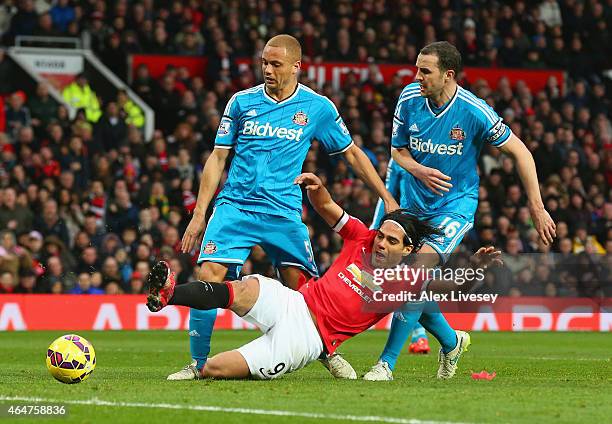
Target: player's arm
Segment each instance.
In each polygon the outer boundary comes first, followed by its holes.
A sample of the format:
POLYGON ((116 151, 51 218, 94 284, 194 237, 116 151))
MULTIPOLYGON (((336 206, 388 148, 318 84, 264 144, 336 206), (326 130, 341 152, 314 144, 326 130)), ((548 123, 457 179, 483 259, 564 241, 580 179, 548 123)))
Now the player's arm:
POLYGON ((212 152, 205 164, 200 180, 200 184, 195 208, 191 219, 183 236, 181 246, 181 250, 186 253, 190 252, 204 229, 206 223, 205 216, 207 210, 221 179, 230 150, 225 148, 215 148, 212 152))
POLYGON ((344 152, 345 158, 360 179, 366 183, 370 187, 375 190, 379 197, 383 199, 385 206, 385 211, 389 212, 393 210, 399 209, 399 206, 394 198, 385 186, 369 159, 359 147, 353 144, 351 147, 344 152))
POLYGON ((556 235, 556 225, 544 207, 540 192, 535 162, 531 153, 520 139, 516 135, 511 134, 507 142, 499 147, 502 152, 511 156, 515 161, 519 176, 527 193, 528 201, 528 205, 535 227, 544 243, 552 243, 553 239, 556 235))
POLYGON ((469 258, 469 262, 466 269, 474 269, 474 278, 468 279, 466 278, 464 282, 460 284, 454 281, 442 280, 431 280, 427 286, 427 290, 436 293, 449 293, 453 291, 459 290, 463 292, 469 292, 480 286, 483 282, 479 275, 489 267, 495 267, 504 265, 501 255, 501 251, 492 246, 482 247, 469 258))
POLYGON ((410 116, 408 112, 410 95, 406 96, 400 95, 393 117, 391 140, 391 155, 394 161, 420 181, 430 190, 437 195, 442 196, 444 192, 448 192, 453 185, 450 183, 451 177, 444 174, 437 169, 428 167, 421 164, 416 161, 411 154, 409 145, 410 141, 409 124, 410 116))
POLYGON ((408 148, 400 147, 398 148, 392 147, 391 154, 394 161, 420 181, 430 190, 436 194, 442 196, 444 192, 448 192, 453 185, 450 183, 451 177, 444 174, 437 169, 425 166, 417 162, 412 156, 408 148))
POLYGON ((195 208, 191 219, 184 233, 181 244, 181 250, 186 253, 190 252, 206 226, 205 215, 211 201, 217 189, 225 168, 225 165, 231 149, 235 146, 238 138, 238 125, 240 114, 238 102, 236 99, 238 92, 228 101, 218 127, 215 139, 215 147, 205 164, 200 180, 200 184, 195 208))
POLYGON ((293 183, 298 184, 303 184, 306 190, 310 202, 317 213, 332 227, 339 221, 344 213, 343 209, 338 204, 334 202, 330 194, 323 184, 319 177, 311 173, 303 173, 298 176, 293 183))

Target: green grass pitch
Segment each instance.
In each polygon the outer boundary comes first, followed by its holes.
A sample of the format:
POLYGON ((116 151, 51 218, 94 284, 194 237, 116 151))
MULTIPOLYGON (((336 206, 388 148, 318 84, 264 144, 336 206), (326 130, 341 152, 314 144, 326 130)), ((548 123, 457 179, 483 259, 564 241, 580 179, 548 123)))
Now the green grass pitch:
MULTIPOLYGON (((75 385, 57 383, 48 373, 45 366, 46 347, 54 339, 66 332, 50 332, 0 333, 0 403, 5 409, 10 404, 33 404, 34 400, 14 401, 6 398, 34 398, 48 402, 68 402, 69 416, 48 420, 37 418, 8 419, 0 415, 0 422, 132 423, 136 422, 211 423, 255 423, 384 422, 421 424, 428 423, 545 423, 610 422, 612 415, 612 337, 606 333, 472 333, 472 345, 460 362, 458 375, 451 381, 436 381, 437 355, 433 353, 425 356, 403 355, 399 361, 393 382, 337 381, 320 364, 315 363, 302 370, 275 381, 213 381, 167 382, 165 376, 188 362, 188 341, 185 332, 81 332, 94 345, 97 355, 97 368, 88 381, 75 385), (497 378, 492 381, 472 381, 470 371, 497 371, 497 378)), ((376 360, 386 338, 387 332, 370 331, 346 343, 340 350, 362 376, 376 360)), ((213 351, 233 349, 257 336, 255 331, 217 331, 213 337, 213 351)), ((432 341, 432 350, 437 352, 438 346, 432 341)))

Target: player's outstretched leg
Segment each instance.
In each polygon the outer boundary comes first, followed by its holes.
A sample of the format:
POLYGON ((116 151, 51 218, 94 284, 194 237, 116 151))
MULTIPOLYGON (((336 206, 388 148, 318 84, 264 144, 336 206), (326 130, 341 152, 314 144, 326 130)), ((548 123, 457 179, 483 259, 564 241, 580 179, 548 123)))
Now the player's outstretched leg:
MULTIPOLYGON (((190 308, 189 329, 190 351, 193 362, 187 365, 182 369, 169 375, 166 379, 176 381, 187 380, 191 380, 199 378, 199 372, 207 361, 210 350, 212 334, 217 315, 217 309, 205 310, 201 310, 190 308)), ((237 279, 241 268, 239 265, 228 265, 226 273, 224 264, 215 264, 214 269, 212 264, 208 263, 208 277, 203 279, 215 281, 220 280, 219 273, 225 273, 225 280, 232 280, 237 279)))
POLYGON ((409 353, 416 354, 428 354, 430 351, 427 334, 423 326, 418 322, 412 332, 411 338, 411 342, 409 346, 409 353))
POLYGON ((229 351, 220 353, 214 356, 207 361, 204 366, 199 372, 199 378, 235 379, 244 379, 250 377, 250 369, 244 357, 236 350, 229 351))
POLYGON ((195 380, 211 378, 220 379, 244 379, 250 377, 250 370, 243 356, 236 350, 222 352, 212 357, 205 362, 203 367, 199 370, 194 364, 188 365, 185 369, 185 374, 190 373, 192 376, 188 379, 186 378, 182 380, 195 380))
MULTIPOLYGON (((233 291, 230 283, 220 283, 201 281, 195 281, 176 286, 174 273, 170 271, 169 265, 164 261, 160 261, 153 268, 148 277, 149 294, 147 298, 147 306, 153 312, 157 312, 169 304, 188 306, 199 313, 213 311, 220 307, 225 308, 230 307, 233 297, 233 291)), ((200 378, 201 374, 196 360, 182 370, 169 376, 169 380, 191 380, 200 378)))
MULTIPOLYGON (((205 310, 191 308, 189 312, 189 332, 190 350, 192 362, 180 370, 167 376, 167 380, 177 381, 199 379, 199 373, 208 358, 210 351, 212 333, 217 314, 217 309, 205 310)), ((207 262, 202 266, 201 275, 204 280, 212 281, 235 280, 238 276, 241 267, 233 265, 227 266, 223 264, 219 264, 207 262)))
POLYGON ((220 282, 194 281, 176 286, 173 272, 170 272, 167 262, 161 261, 155 265, 148 278, 149 290, 149 294, 147 298, 147 304, 152 312, 156 312, 168 305, 179 305, 204 310, 220 308, 226 309, 230 308, 236 312, 235 308, 242 308, 241 304, 237 306, 233 304, 233 287, 231 282, 220 282))
POLYGON ((147 298, 147 306, 151 312, 157 312, 167 305, 174 293, 176 283, 174 273, 170 271, 168 263, 164 261, 160 261, 152 269, 147 279, 149 290, 149 294, 147 298))

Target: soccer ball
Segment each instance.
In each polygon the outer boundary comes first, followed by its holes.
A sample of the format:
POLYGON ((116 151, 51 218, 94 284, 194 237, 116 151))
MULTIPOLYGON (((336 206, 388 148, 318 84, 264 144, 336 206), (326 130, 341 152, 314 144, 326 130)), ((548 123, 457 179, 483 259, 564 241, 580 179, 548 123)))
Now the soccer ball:
POLYGON ((46 363, 48 370, 55 379, 63 383, 70 384, 78 383, 87 379, 94 369, 96 364, 96 360, 94 348, 85 338, 72 334, 68 334, 60 337, 53 341, 47 350, 46 363))

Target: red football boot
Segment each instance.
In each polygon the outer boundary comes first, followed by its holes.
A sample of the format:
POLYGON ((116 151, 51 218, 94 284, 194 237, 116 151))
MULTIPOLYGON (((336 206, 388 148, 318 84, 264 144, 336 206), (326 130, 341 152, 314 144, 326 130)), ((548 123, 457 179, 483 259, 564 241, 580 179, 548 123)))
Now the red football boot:
POLYGON ((149 294, 147 298, 147 306, 151 312, 157 312, 167 305, 174 293, 176 283, 175 280, 175 273, 170 271, 169 263, 161 261, 154 266, 149 275, 147 280, 149 288, 149 294))
POLYGON ((417 341, 410 344, 409 347, 409 353, 418 354, 427 354, 430 352, 430 348, 428 343, 428 339, 424 337, 420 337, 417 341))

